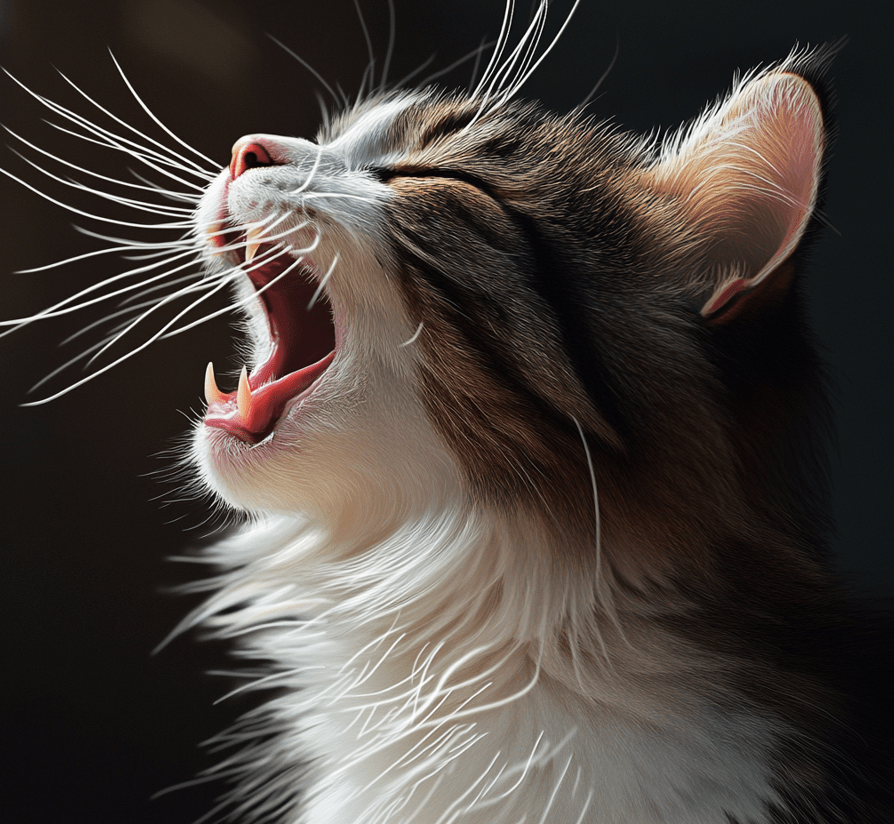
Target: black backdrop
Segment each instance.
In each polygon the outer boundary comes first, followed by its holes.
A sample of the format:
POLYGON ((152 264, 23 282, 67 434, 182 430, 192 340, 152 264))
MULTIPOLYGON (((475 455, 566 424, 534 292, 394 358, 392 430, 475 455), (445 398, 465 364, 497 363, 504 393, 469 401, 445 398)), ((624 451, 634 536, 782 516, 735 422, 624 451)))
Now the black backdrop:
MULTIPOLYGON (((194 602, 162 591, 198 572, 165 560, 207 534, 208 503, 180 500, 176 485, 151 476, 172 464, 168 454, 187 425, 180 412, 198 408, 205 362, 235 367, 227 322, 222 320, 147 350, 121 369, 48 406, 20 409, 30 383, 75 353, 55 346, 86 320, 66 319, 45 327, 32 326, 0 341, 0 436, 2 445, 0 567, 2 724, 1 815, 7 821, 189 822, 210 808, 218 786, 187 789, 150 801, 151 793, 189 778, 215 760, 195 745, 222 728, 246 706, 238 700, 212 704, 229 686, 206 672, 227 665, 225 650, 186 636, 153 657, 150 652, 194 602)), ((840 133, 831 162, 826 214, 835 228, 817 246, 810 284, 815 324, 839 387, 836 409, 841 436, 833 464, 838 558, 859 588, 880 596, 894 591, 890 530, 892 506, 892 335, 888 315, 894 283, 886 256, 891 230, 890 17, 879 17, 884 4, 793 2, 584 2, 561 43, 524 92, 562 111, 583 99, 619 47, 619 55, 592 108, 635 131, 674 127, 727 87, 735 70, 779 59, 794 45, 852 38, 833 65, 840 133)), ((110 46, 150 106, 184 139, 224 165, 235 138, 252 131, 311 136, 318 121, 314 79, 265 36, 272 32, 347 91, 356 90, 368 58, 351 0, 127 0, 0 0, 0 63, 46 96, 88 110, 52 67, 61 69, 111 109, 145 125, 105 51, 110 46)), ((0 178, 3 318, 32 312, 117 270, 104 258, 49 273, 24 275, 11 272, 96 248, 95 242, 71 230, 72 218, 6 178, 0 178)), ((503 0, 398 0, 394 77, 402 76, 437 51, 432 69, 447 65, 499 29, 503 0)), ((10 80, 0 77, 0 121, 33 141, 93 167, 121 173, 108 156, 60 138, 40 122, 45 113, 10 80)), ((388 33, 386 0, 362 0, 376 50, 383 57, 388 33)), ((0 166, 34 181, 39 177, 11 152, 0 150, 0 166)), ((468 76, 464 70, 449 76, 458 85, 468 76)))

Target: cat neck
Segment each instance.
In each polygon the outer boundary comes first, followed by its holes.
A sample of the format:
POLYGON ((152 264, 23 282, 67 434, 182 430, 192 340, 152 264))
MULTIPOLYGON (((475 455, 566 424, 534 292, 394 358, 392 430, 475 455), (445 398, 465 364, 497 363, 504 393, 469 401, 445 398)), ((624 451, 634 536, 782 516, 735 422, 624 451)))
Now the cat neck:
POLYGON ((274 662, 260 686, 286 688, 265 710, 272 728, 294 723, 315 761, 311 806, 318 821, 375 820, 375 806, 409 802, 417 785, 435 794, 425 810, 444 810, 474 788, 486 763, 493 765, 477 813, 462 820, 488 822, 493 800, 545 815, 554 790, 565 783, 582 788, 562 798, 575 819, 620 820, 690 822, 721 804, 746 815, 757 814, 759 800, 754 792, 733 801, 728 790, 698 799, 699 808, 666 808, 673 781, 646 790, 633 784, 634 766, 648 760, 657 776, 673 773, 681 783, 705 782, 718 789, 738 785, 732 769, 764 788, 759 741, 766 725, 758 715, 721 716, 706 698, 708 689, 722 689, 723 673, 663 631, 655 617, 670 606, 642 603, 618 589, 610 601, 611 569, 595 582, 559 559, 548 530, 534 521, 460 507, 425 515, 365 538, 303 519, 269 516, 215 547, 215 559, 232 569, 201 617, 225 635, 240 637, 256 658, 274 662), (716 734, 744 742, 742 757, 720 764, 711 759, 710 742, 716 734), (476 757, 467 763, 455 757, 474 746, 476 757), (379 792, 351 792, 351 788, 379 786, 379 792))
POLYGON ((690 605, 669 582, 652 579, 635 586, 618 576, 608 558, 623 554, 621 547, 555 546, 553 529, 532 517, 506 515, 459 504, 446 510, 422 513, 398 525, 382 523, 364 530, 332 527, 304 518, 269 515, 213 547, 209 560, 231 570, 211 585, 226 584, 191 621, 196 624, 215 614, 224 634, 234 634, 277 620, 357 639, 381 646, 401 635, 405 650, 441 649, 439 666, 449 670, 456 655, 478 659, 483 666, 496 655, 532 662, 539 673, 590 699, 611 683, 610 693, 631 674, 705 670, 705 678, 716 679, 709 666, 699 664, 661 629, 661 617, 683 614, 690 605), (568 559, 587 558, 579 566, 568 559))

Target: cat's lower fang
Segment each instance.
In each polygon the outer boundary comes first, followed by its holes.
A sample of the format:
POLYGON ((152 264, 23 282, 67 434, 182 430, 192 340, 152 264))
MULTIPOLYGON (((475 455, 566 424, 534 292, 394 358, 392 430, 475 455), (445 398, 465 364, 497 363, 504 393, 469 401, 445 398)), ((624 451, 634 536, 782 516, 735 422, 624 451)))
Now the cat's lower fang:
POLYGON ((236 392, 224 395, 217 387, 211 364, 206 370, 205 383, 205 393, 208 406, 204 422, 206 426, 223 430, 232 436, 248 443, 256 444, 265 439, 292 401, 299 401, 313 391, 313 387, 331 365, 336 353, 333 351, 314 363, 278 378, 270 371, 269 364, 261 364, 250 379, 246 367, 242 370, 236 392))
POLYGON ((251 388, 248 379, 247 368, 243 366, 240 377, 237 393, 237 408, 243 420, 248 420, 251 411, 252 399, 251 388))

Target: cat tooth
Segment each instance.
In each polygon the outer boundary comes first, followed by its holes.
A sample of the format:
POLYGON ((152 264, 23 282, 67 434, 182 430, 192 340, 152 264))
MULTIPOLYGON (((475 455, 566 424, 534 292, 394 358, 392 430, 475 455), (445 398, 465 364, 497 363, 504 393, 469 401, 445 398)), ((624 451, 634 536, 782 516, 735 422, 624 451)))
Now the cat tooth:
POLYGON ((260 239, 264 231, 259 228, 253 228, 246 231, 246 246, 245 259, 246 263, 250 263, 256 254, 263 241, 260 239))
POLYGON ((211 253, 214 256, 219 256, 223 254, 223 247, 227 244, 224 236, 225 228, 223 224, 219 222, 215 222, 208 225, 205 231, 206 237, 209 243, 215 247, 211 253))
POLYGON ((213 402, 224 402, 227 398, 219 389, 217 385, 214 372, 213 363, 209 362, 206 368, 204 387, 204 391, 206 404, 210 405, 213 402))
POLYGON ((252 401, 251 388, 248 379, 247 368, 243 366, 240 376, 237 394, 237 407, 240 415, 243 419, 247 419, 251 410, 252 401))

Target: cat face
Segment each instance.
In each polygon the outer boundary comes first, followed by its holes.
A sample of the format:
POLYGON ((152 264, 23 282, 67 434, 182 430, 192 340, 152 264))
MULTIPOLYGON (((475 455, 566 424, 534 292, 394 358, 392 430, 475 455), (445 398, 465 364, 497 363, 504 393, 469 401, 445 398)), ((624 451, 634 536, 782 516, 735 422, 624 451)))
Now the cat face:
MULTIPOLYGON (((559 117, 513 99, 530 69, 502 65, 499 47, 474 92, 450 95, 432 91, 375 93, 338 116, 314 140, 255 134, 236 141, 229 166, 210 180, 201 163, 177 157, 160 161, 187 190, 200 191, 197 208, 133 203, 171 218, 164 228, 190 227, 187 237, 151 245, 159 260, 121 273, 34 317, 41 320, 123 295, 126 306, 105 320, 135 313, 80 356, 90 364, 177 301, 189 303, 141 344, 41 403, 98 376, 161 337, 180 333, 220 312, 191 321, 190 313, 223 288, 233 288, 251 347, 237 390, 223 394, 210 367, 206 376, 207 410, 196 428, 193 455, 206 486, 240 509, 309 513, 332 523, 377 517, 386 521, 458 503, 513 513, 522 509, 554 527, 560 541, 577 530, 592 545, 596 490, 604 534, 623 544, 692 546, 713 530, 738 532, 753 505, 791 513, 803 478, 791 472, 805 462, 785 445, 806 419, 818 372, 792 293, 800 245, 815 209, 824 139, 822 108, 808 80, 823 56, 800 55, 740 83, 730 96, 663 144, 622 134, 577 113, 559 117), (206 271, 179 276, 193 265, 197 245, 206 271)), ((196 195, 160 188, 161 195, 195 205, 196 195)), ((42 99, 52 110, 80 125, 79 117, 42 99)), ((147 243, 121 246, 144 255, 147 243)))
POLYGON ((582 166, 573 173, 602 187, 600 203, 622 188, 625 169, 618 139, 593 126, 553 118, 530 106, 513 105, 487 112, 478 101, 423 93, 367 102, 336 121, 317 143, 265 135, 246 136, 234 145, 232 166, 220 174, 201 203, 197 220, 213 268, 242 267, 239 289, 248 305, 254 365, 236 392, 224 396, 209 379, 207 414, 197 433, 197 449, 208 480, 235 504, 268 508, 325 508, 324 499, 343 509, 345 484, 367 500, 384 488, 390 501, 422 500, 427 507, 446 490, 472 490, 503 503, 523 493, 543 498, 536 476, 568 477, 562 444, 570 442, 576 466, 582 453, 573 421, 581 421, 611 444, 617 437, 593 404, 572 360, 555 303, 568 302, 559 279, 574 276, 583 257, 607 256, 591 230, 598 210, 580 211, 560 184, 548 146, 567 144, 565 160, 582 166), (547 252, 542 238, 565 247, 553 262, 537 259, 547 252))
POLYGON ((208 410, 196 433, 196 453, 208 484, 237 507, 315 512, 343 520, 345 511, 402 513, 448 499, 473 498, 498 508, 529 507, 563 520, 591 517, 590 481, 598 481, 609 505, 654 510, 658 500, 685 522, 677 503, 681 487, 732 512, 737 493, 723 478, 734 459, 725 428, 713 342, 735 326, 743 309, 786 293, 785 263, 804 231, 815 201, 822 136, 821 115, 806 81, 779 70, 752 81, 659 157, 651 147, 577 115, 555 117, 531 105, 422 92, 368 100, 338 118, 313 141, 264 135, 244 136, 200 204, 195 222, 212 272, 239 268, 238 291, 247 308, 253 360, 237 391, 224 396, 210 377, 206 390, 208 410))

